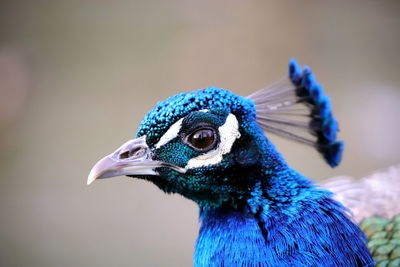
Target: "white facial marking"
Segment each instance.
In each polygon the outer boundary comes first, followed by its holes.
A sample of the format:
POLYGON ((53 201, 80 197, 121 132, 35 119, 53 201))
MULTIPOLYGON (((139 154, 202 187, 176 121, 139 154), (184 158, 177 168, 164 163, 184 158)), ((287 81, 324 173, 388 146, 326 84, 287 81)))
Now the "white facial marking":
POLYGON ((181 119, 174 123, 165 133, 160 139, 156 145, 155 148, 157 149, 164 145, 173 139, 176 138, 181 128, 181 125, 183 121, 183 118, 181 118, 181 119))
POLYGON ((222 161, 224 155, 230 152, 233 145, 236 139, 240 138, 239 126, 238 121, 234 114, 229 114, 226 120, 225 124, 219 127, 220 142, 217 148, 206 153, 198 156, 194 158, 190 159, 185 167, 186 169, 195 168, 211 165, 217 164, 222 161))

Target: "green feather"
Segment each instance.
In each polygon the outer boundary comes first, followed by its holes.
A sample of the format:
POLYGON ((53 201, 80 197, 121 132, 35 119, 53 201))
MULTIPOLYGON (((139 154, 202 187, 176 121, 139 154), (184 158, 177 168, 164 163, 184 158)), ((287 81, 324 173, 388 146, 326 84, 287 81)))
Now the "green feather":
POLYGON ((375 217, 371 218, 367 218, 360 222, 360 226, 366 235, 368 239, 368 247, 376 263, 376 267, 382 267, 384 266, 389 267, 400 266, 400 214, 389 220, 383 218, 375 217))

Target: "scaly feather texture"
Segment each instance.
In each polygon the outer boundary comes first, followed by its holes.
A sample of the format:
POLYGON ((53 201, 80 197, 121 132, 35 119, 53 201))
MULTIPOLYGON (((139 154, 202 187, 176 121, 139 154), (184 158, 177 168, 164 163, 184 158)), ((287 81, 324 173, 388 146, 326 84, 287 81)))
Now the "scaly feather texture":
POLYGON ((361 229, 365 232, 369 240, 368 247, 376 262, 376 266, 381 267, 396 267, 400 266, 400 214, 391 219, 387 219, 376 217, 368 218, 363 220, 360 225, 361 229))
POLYGON ((389 267, 400 266, 400 168, 400 164, 375 173, 367 177, 357 180, 350 177, 335 177, 330 179, 322 184, 323 187, 334 192, 334 198, 342 203, 349 208, 351 218, 360 224, 360 226, 368 238, 368 247, 375 260, 377 266, 382 267, 387 266, 389 267))

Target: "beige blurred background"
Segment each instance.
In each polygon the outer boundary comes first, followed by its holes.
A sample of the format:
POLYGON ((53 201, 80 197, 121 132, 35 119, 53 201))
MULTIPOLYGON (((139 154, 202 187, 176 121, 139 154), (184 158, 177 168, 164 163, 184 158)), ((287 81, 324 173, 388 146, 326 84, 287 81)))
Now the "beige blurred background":
POLYGON ((307 176, 320 180, 343 174, 361 177, 375 170, 400 162, 399 136, 400 130, 400 1, 390 1, 85 1, 37 0, 31 1, 1 0, 0 8, 0 266, 190 266, 198 229, 197 208, 194 203, 179 196, 166 196, 152 184, 132 179, 120 178, 95 182, 91 187, 86 186, 87 174, 95 162, 133 136, 142 118, 156 102, 176 93, 216 85, 244 96, 286 75, 288 58, 295 56, 301 64, 310 65, 332 99, 335 112, 341 127, 341 137, 347 144, 341 167, 332 170, 309 148, 277 138, 272 139, 292 166, 307 176))

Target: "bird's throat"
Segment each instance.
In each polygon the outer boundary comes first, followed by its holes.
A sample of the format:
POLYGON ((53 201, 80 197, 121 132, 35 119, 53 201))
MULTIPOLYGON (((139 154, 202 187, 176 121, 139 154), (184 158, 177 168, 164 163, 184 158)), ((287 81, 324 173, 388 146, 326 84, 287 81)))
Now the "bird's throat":
POLYGON ((210 266, 210 262, 214 266, 247 266, 241 264, 259 262, 261 265, 267 258, 266 242, 264 238, 263 230, 260 225, 256 216, 250 212, 245 210, 229 210, 222 208, 213 208, 211 209, 202 209, 200 213, 201 225, 198 239, 196 245, 194 260, 195 266, 210 266))

